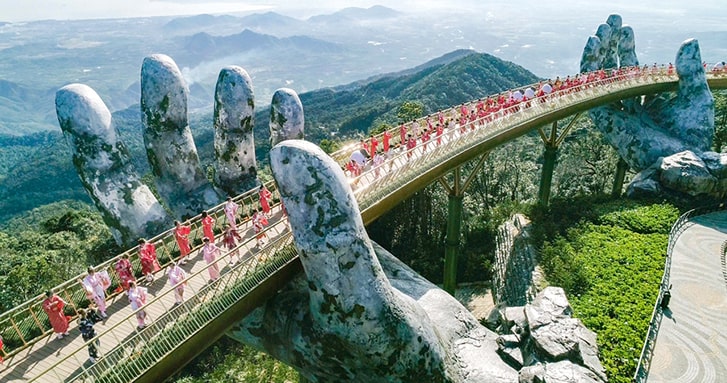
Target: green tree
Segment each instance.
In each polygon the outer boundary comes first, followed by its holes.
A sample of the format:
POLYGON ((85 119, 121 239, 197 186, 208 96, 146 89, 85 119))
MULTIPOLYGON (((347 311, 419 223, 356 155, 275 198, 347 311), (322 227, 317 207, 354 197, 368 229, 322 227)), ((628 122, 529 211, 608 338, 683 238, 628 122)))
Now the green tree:
POLYGON ((422 116, 423 115, 424 107, 420 102, 416 101, 405 101, 399 108, 397 111, 397 117, 401 123, 413 120, 422 116))

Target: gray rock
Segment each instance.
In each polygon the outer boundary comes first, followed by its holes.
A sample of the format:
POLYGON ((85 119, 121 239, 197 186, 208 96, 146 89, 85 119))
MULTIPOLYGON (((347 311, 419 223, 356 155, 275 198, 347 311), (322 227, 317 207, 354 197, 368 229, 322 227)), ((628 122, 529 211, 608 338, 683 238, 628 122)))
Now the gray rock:
POLYGON ((527 329, 528 323, 527 319, 525 315, 525 311, 523 306, 518 306, 514 307, 506 307, 503 311, 503 321, 506 327, 509 328, 516 326, 522 329, 527 329))
POLYGON ((606 381, 606 374, 597 356, 598 352, 595 333, 586 328, 580 320, 575 318, 560 318, 547 325, 533 329, 530 334, 536 350, 544 361, 558 361, 566 359, 582 365, 592 371, 602 379, 606 381))
POLYGON ((638 173, 632 180, 627 187, 626 192, 626 196, 630 198, 634 198, 658 195, 662 194, 662 187, 659 181, 659 169, 662 159, 659 159, 654 165, 638 173))
POLYGON ((254 124, 254 98, 251 78, 243 68, 236 66, 229 66, 221 70, 218 77, 215 93, 214 118, 215 137, 214 142, 216 163, 215 164, 215 184, 231 196, 235 196, 258 186, 253 128, 254 124))
POLYGON ((112 125, 111 114, 97 93, 88 86, 80 84, 70 84, 56 91, 56 111, 60 126, 73 153, 73 162, 81 179, 82 184, 101 213, 105 222, 109 227, 117 243, 129 246, 135 243, 138 238, 151 236, 162 231, 172 223, 163 208, 146 185, 142 184, 132 165, 127 149, 118 138, 118 132, 112 125))
POLYGON ((668 188, 683 192, 693 196, 704 194, 711 194, 715 189, 717 184, 717 180, 709 171, 704 162, 691 151, 687 150, 664 158, 659 169, 660 173, 660 182, 668 188))
POLYGON ((518 346, 521 342, 520 336, 516 334, 507 334, 503 335, 498 335, 496 342, 500 348, 510 347, 514 347, 518 346))
POLYGON ((304 116, 302 104, 298 96, 293 90, 286 88, 282 88, 275 91, 272 99, 270 121, 271 147, 285 140, 300 139, 304 139, 304 116))
POLYGON ((545 325, 552 323, 555 319, 570 317, 572 314, 572 309, 562 288, 550 286, 541 291, 532 303, 525 306, 525 313, 530 331, 532 332, 539 327, 545 325))
POLYGON ((479 324, 469 311, 448 294, 417 274, 382 248, 370 242, 363 226, 357 204, 345 176, 338 165, 313 144, 297 140, 287 140, 271 150, 271 167, 288 212, 295 243, 300 253, 305 273, 264 305, 232 327, 231 336, 268 353, 294 367, 310 381, 388 382, 514 382, 518 374, 497 355, 496 335, 479 324))
POLYGON ((524 361, 523 354, 521 350, 518 346, 504 346, 498 349, 498 353, 504 361, 514 368, 519 370, 523 367, 524 361))
POLYGON ((709 172, 716 178, 721 180, 723 179, 727 179, 727 153, 703 152, 700 156, 706 167, 709 172))
POLYGON ((524 367, 519 374, 519 383, 603 383, 593 372, 583 367, 565 361, 552 363, 545 365, 540 364, 532 366, 524 367))
POLYGON ((158 192, 177 218, 181 219, 199 214, 203 210, 220 203, 221 199, 218 192, 212 188, 200 166, 196 148, 188 123, 187 110, 188 88, 175 62, 168 56, 157 54, 144 58, 141 71, 141 108, 145 142, 148 160, 154 176, 158 192))

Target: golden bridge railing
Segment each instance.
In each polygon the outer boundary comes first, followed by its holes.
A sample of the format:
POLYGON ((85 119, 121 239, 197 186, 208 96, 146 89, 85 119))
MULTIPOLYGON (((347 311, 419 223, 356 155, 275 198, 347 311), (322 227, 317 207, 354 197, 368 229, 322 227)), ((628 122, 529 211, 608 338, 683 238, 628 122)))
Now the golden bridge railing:
MULTIPOLYGON (((4 348, 2 352, 7 360, 24 349, 32 345, 52 332, 49 320, 42 308, 43 295, 41 294, 12 309, 0 314, 0 334, 3 338, 4 348)), ((78 309, 87 307, 89 303, 84 290, 79 282, 86 274, 81 274, 53 288, 53 291, 66 301, 65 314, 73 318, 77 317, 78 309)), ((107 300, 119 293, 115 289, 121 284, 113 267, 124 254, 128 255, 131 262, 136 276, 141 276, 141 268, 137 245, 111 259, 95 266, 97 271, 106 270, 111 278, 111 294, 107 295, 107 300)), ((179 258, 179 250, 172 228, 148 240, 155 244, 160 265, 164 268, 169 265, 171 261, 179 258)), ((240 205, 240 217, 243 224, 249 220, 253 212, 260 207, 256 188, 234 197, 233 200, 240 205)), ((189 236, 191 253, 201 246, 203 237, 200 214, 184 222, 192 228, 189 236)), ((223 225, 227 222, 222 203, 207 211, 215 220, 214 230, 217 235, 222 232, 223 225)), ((279 202, 275 183, 271 181, 265 185, 275 196, 271 202, 271 206, 277 206, 279 202)))

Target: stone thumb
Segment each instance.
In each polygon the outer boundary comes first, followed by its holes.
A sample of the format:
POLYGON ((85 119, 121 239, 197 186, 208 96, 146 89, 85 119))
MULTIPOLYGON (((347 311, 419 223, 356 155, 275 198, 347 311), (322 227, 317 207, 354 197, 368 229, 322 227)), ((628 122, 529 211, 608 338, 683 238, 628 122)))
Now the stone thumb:
POLYGON ((391 294, 391 286, 385 276, 366 232, 357 203, 344 174, 336 162, 314 144, 300 140, 286 140, 275 146, 270 153, 271 168, 287 210, 294 238, 308 281, 311 310, 311 315, 344 322, 349 318, 358 316, 363 321, 373 320, 384 313, 384 295, 391 294))

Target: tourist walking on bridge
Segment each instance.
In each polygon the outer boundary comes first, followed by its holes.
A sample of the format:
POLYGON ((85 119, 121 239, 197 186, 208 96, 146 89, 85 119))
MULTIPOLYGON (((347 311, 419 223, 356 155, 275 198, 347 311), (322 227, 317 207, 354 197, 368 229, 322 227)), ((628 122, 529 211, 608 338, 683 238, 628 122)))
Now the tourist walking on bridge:
MULTIPOLYGON (((89 317, 87 310, 83 309, 78 311, 79 315, 79 329, 82 335, 83 340, 87 342, 93 339, 96 335, 94 327, 95 322, 89 317)), ((98 356, 98 348, 100 344, 99 338, 94 340, 88 344, 89 361, 92 363, 95 363, 98 356)))
POLYGON ((215 219, 206 212, 208 211, 203 211, 201 214, 202 219, 201 220, 204 236, 208 239, 213 243, 215 242, 215 237, 213 227, 214 229, 215 219))
POLYGON ((88 267, 87 271, 88 275, 81 281, 81 283, 85 290, 89 300, 95 302, 103 318, 107 318, 106 309, 105 290, 110 284, 107 273, 105 276, 100 273, 96 273, 94 267, 88 267))
POLYGON ((174 232, 174 236, 180 251, 180 255, 179 259, 182 265, 187 264, 187 257, 190 251, 189 236, 191 232, 191 228, 187 225, 183 225, 178 221, 174 221, 175 227, 174 232))
POLYGON ((268 217, 270 217, 271 208, 270 205, 270 200, 272 197, 272 193, 262 184, 259 190, 259 198, 261 207, 264 214, 268 217))
POLYGON ((130 287, 127 293, 128 297, 132 310, 138 310, 136 313, 137 323, 138 323, 137 330, 143 329, 146 325, 145 320, 147 316, 145 310, 140 310, 147 302, 147 289, 137 286, 135 281, 130 282, 130 287))
POLYGON ((207 269, 210 277, 209 283, 216 281, 220 276, 220 272, 219 268, 218 263, 215 262, 217 258, 221 251, 216 245, 207 238, 204 239, 204 244, 201 250, 205 262, 209 265, 207 269))
POLYGON ((42 308, 48 317, 52 328, 58 339, 62 339, 63 337, 68 335, 68 319, 65 315, 63 310, 66 303, 64 300, 50 290, 45 292, 46 297, 42 304, 42 308))
POLYGON ((233 230, 237 230, 236 223, 236 218, 237 212, 239 208, 239 205, 233 201, 231 197, 228 197, 224 206, 224 211, 229 225, 233 230))
POLYGON ((185 289, 187 282, 183 281, 188 277, 186 273, 176 262, 172 262, 171 266, 169 268, 168 273, 168 277, 169 285, 174 289, 175 301, 175 305, 183 304, 183 297, 185 289))
POLYGON ((155 245, 142 237, 139 241, 139 253, 142 272, 145 276, 147 282, 152 283, 154 279, 154 273, 161 269, 157 257, 155 245))
POLYGON ((242 239, 237 230, 233 230, 232 226, 226 224, 225 230, 223 236, 223 243, 228 250, 230 257, 229 265, 235 265, 236 262, 240 260, 239 255, 239 251, 236 247, 237 245, 237 241, 241 241, 242 239), (235 256, 237 256, 237 260, 233 260, 235 256))
POLYGON ((134 280, 132 264, 129 260, 129 256, 125 252, 121 257, 114 266, 114 268, 118 276, 120 283, 120 290, 127 291, 129 287, 129 283, 134 280))
POLYGON ((264 214, 257 210, 254 214, 252 219, 253 223, 253 228, 256 238, 256 247, 260 248, 265 245, 265 239, 267 238, 267 234, 264 231, 265 226, 268 225, 268 221, 264 214))

